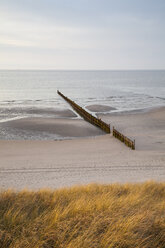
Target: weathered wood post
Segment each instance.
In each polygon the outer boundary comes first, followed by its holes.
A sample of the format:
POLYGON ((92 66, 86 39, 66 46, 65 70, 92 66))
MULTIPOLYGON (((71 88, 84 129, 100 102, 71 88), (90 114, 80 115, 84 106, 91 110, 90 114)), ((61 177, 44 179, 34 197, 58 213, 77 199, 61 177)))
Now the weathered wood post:
POLYGON ((102 120, 97 118, 93 116, 84 109, 77 104, 73 101, 65 96, 58 90, 57 89, 57 93, 67 101, 77 113, 81 116, 87 121, 96 126, 102 129, 104 132, 109 133, 110 133, 110 129, 108 125, 109 124, 104 123, 102 120))

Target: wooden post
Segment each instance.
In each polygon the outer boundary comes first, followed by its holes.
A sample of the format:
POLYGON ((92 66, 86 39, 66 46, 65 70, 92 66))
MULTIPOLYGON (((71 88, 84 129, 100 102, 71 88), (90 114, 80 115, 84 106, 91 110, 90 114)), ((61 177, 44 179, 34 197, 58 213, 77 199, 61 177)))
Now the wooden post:
POLYGON ((73 101, 65 96, 58 90, 57 89, 57 93, 67 101, 77 113, 81 116, 86 120, 96 126, 100 128, 107 133, 110 133, 110 127, 100 119, 97 118, 93 116, 84 109, 77 104, 73 101))

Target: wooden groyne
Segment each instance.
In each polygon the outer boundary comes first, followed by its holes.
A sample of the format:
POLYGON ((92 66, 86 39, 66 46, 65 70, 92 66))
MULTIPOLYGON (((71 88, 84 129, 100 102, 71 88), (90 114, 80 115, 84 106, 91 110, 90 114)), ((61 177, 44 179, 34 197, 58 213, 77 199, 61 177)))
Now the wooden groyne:
POLYGON ((133 150, 135 150, 135 140, 133 141, 118 131, 113 127, 113 136, 118 139, 122 142, 127 146, 131 148, 133 150))
MULTIPOLYGON (((58 90, 57 92, 62 98, 68 102, 77 113, 87 121, 103 130, 104 132, 108 133, 112 132, 110 130, 110 124, 105 123, 105 122, 100 119, 95 117, 89 113, 84 109, 73 101, 64 95, 58 90)), ((113 127, 113 136, 118 139, 133 150, 135 150, 135 140, 133 141, 129 138, 124 135, 118 131, 113 127)))
POLYGON ((77 104, 73 101, 67 97, 65 96, 58 90, 57 92, 62 98, 68 102, 77 113, 87 121, 103 130, 104 132, 109 133, 110 133, 110 124, 105 123, 105 122, 100 119, 95 117, 89 113, 84 109, 77 104))

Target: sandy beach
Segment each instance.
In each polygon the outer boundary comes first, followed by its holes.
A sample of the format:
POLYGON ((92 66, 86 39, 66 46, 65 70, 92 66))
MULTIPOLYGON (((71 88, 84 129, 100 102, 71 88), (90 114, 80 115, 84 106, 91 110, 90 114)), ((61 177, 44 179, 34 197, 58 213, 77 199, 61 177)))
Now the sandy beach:
POLYGON ((58 188, 77 184, 96 183, 131 182, 141 182, 147 180, 165 181, 165 107, 161 107, 156 109, 138 112, 118 113, 106 114, 99 116, 108 123, 110 123, 125 134, 136 140, 136 151, 130 149, 110 134, 104 135, 102 131, 81 119, 67 119, 61 118, 57 119, 33 118, 28 118, 7 122, 2 124, 13 130, 24 129, 33 131, 37 130, 66 135, 80 138, 59 141, 22 140, 0 140, 0 155, 1 159, 0 168, 0 189, 8 188, 23 189, 23 188, 36 189, 49 187, 54 188, 58 188))
POLYGON ((109 111, 117 109, 106 105, 95 105, 97 104, 93 105, 86 106, 86 109, 91 111, 94 112, 108 112, 109 111))

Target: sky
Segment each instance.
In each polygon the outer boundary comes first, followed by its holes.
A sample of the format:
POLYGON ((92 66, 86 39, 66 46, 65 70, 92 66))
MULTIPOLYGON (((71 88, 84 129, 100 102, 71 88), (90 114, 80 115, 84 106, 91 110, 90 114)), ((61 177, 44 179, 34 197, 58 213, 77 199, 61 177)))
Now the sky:
POLYGON ((0 0, 0 69, 32 69, 75 70, 129 70, 141 69, 145 70, 154 69, 165 69, 165 0, 0 0))

